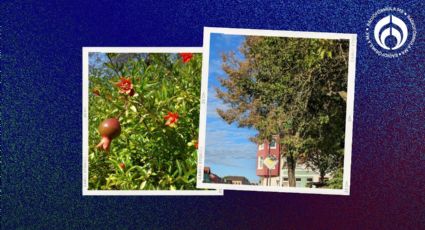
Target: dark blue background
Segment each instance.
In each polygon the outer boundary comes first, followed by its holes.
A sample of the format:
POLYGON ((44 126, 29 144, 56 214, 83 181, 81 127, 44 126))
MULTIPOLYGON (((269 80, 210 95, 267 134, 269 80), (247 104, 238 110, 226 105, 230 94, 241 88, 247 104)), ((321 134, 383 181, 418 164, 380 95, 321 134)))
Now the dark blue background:
POLYGON ((293 229, 310 228, 328 229, 345 228, 363 229, 406 228, 425 228, 425 47, 425 1, 391 1, 362 4, 342 1, 315 3, 309 2, 224 1, 167 3, 156 1, 118 1, 112 4, 101 1, 94 3, 71 1, 67 2, 9 1, 1 3, 1 16, 2 150, 2 227, 6 229, 19 227, 44 229, 49 228, 109 228, 124 229, 132 227, 149 229, 156 228, 172 228, 185 229, 197 227, 226 228, 270 228, 274 226, 293 229), (224 197, 85 197, 81 196, 82 139, 82 46, 202 46, 203 26, 353 33, 358 34, 352 162, 351 196, 339 196, 225 191, 224 197), (396 59, 389 59, 377 56, 366 44, 365 31, 367 20, 377 10, 387 6, 400 7, 412 16, 417 25, 417 41, 408 54, 396 59))

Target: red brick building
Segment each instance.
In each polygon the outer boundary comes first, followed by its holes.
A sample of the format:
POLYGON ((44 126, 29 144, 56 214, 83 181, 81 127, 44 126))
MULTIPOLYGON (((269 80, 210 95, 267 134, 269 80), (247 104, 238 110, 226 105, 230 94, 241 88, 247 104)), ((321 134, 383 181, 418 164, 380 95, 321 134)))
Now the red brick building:
POLYGON ((279 137, 275 136, 271 142, 267 141, 267 140, 263 142, 263 144, 258 145, 257 154, 257 167, 256 172, 257 176, 262 177, 260 178, 269 177, 279 177, 280 173, 280 152, 279 137), (268 157, 274 158, 277 162, 274 168, 270 169, 264 165, 265 159, 266 161, 268 157))
MULTIPOLYGON (((260 177, 259 185, 266 186, 289 186, 288 181, 288 176, 286 160, 285 158, 281 158, 280 153, 279 137, 275 135, 270 143, 268 141, 264 141, 263 144, 257 145, 257 162, 256 175, 260 177), (269 157, 274 158, 276 162, 274 167, 270 170, 266 165, 270 162, 269 157)), ((296 179, 296 187, 305 187, 309 184, 319 181, 319 174, 306 167, 304 163, 298 161, 295 169, 296 179)))

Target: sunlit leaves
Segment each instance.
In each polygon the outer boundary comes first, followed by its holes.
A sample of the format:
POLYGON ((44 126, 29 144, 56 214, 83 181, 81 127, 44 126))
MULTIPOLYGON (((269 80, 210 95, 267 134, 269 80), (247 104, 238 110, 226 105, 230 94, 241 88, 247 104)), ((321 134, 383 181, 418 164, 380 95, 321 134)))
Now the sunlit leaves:
POLYGON ((223 59, 223 69, 227 76, 220 79, 221 87, 216 89, 217 95, 228 107, 224 110, 217 110, 218 114, 229 123, 235 123, 240 127, 256 128, 258 135, 250 140, 261 143, 266 139, 270 140, 273 135, 278 135, 283 146, 282 155, 295 159, 302 157, 309 162, 313 169, 322 172, 327 172, 341 166, 341 143, 344 138, 345 105, 347 85, 348 59, 348 40, 313 39, 247 36, 240 50, 245 59, 238 59, 234 53, 224 54, 223 59), (314 159, 317 154, 321 155, 318 161, 314 159), (332 161, 329 165, 320 163, 332 161))
POLYGON ((108 61, 103 65, 91 66, 90 75, 90 90, 97 89, 99 95, 93 93, 89 94, 89 189, 133 189, 155 190, 160 189, 195 189, 196 161, 196 149, 186 144, 198 138, 199 106, 199 101, 201 77, 201 54, 194 54, 190 61, 183 63, 177 54, 145 54, 129 55, 122 57, 118 54, 108 54, 108 61), (113 140, 110 153, 99 152, 93 147, 98 139, 97 127, 100 121, 110 117, 118 117, 122 127, 122 132, 120 136, 113 140), (123 76, 129 77, 135 91, 133 96, 119 93, 120 89, 115 84, 123 76), (165 125, 164 117, 170 110, 179 114, 179 119, 174 128, 170 128, 165 125), (124 164, 124 169, 119 165, 124 164))

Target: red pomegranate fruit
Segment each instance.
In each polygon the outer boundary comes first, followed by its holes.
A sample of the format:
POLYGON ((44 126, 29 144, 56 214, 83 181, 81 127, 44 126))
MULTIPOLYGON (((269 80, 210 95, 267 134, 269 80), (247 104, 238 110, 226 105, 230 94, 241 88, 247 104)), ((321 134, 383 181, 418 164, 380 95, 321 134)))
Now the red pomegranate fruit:
POLYGON ((110 146, 112 139, 117 137, 119 136, 121 132, 121 128, 119 120, 115 118, 110 118, 105 120, 99 125, 98 130, 102 138, 98 145, 95 147, 99 148, 103 148, 103 150, 108 151, 109 151, 110 146))

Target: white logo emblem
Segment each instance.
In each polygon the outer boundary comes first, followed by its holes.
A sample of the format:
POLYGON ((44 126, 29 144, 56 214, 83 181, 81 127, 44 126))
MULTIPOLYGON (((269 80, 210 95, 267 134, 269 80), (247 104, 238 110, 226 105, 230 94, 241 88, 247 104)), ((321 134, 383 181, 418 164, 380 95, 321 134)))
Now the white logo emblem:
POLYGON ((379 46, 387 50, 395 50, 400 48, 406 42, 408 34, 407 26, 406 25, 402 20, 397 17, 390 15, 382 19, 375 25, 374 34, 375 39, 379 46), (388 47, 385 43, 385 39, 392 35, 395 37, 397 41, 396 45, 392 48, 388 47), (393 26, 392 23, 400 28, 400 30, 393 26), (389 25, 389 27, 383 30, 384 26, 387 26, 385 25, 389 25))
POLYGON ((377 11, 370 19, 367 24, 366 35, 369 45, 378 55, 392 58, 397 57, 408 52, 415 40, 416 36, 416 28, 413 19, 405 12, 401 9, 388 7, 377 11))

